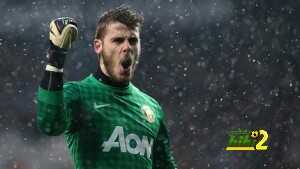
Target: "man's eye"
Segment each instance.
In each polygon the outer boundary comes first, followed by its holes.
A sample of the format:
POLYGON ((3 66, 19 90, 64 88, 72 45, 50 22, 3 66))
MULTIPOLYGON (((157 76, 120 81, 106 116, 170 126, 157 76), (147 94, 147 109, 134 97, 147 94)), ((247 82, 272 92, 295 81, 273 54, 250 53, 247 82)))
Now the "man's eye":
POLYGON ((112 41, 118 43, 122 43, 124 40, 124 38, 116 38, 112 41))
POLYGON ((138 40, 137 38, 130 38, 129 41, 130 44, 133 45, 137 44, 138 40))

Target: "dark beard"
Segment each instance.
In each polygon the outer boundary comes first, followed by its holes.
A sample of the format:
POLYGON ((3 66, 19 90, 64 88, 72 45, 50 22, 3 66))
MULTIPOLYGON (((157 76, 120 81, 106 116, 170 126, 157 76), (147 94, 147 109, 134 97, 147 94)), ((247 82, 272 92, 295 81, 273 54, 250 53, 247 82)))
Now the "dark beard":
POLYGON ((117 79, 113 79, 112 75, 113 73, 111 68, 113 67, 112 62, 107 59, 107 54, 106 56, 103 50, 103 53, 102 53, 98 56, 99 60, 99 67, 100 65, 100 59, 104 60, 103 61, 103 63, 105 67, 106 71, 108 74, 107 76, 109 77, 114 81, 118 80, 117 79))

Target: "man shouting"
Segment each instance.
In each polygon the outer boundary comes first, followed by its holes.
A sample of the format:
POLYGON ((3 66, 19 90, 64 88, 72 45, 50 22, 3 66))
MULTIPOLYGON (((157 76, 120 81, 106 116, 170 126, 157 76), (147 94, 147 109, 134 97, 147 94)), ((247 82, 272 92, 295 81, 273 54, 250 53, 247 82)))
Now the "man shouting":
POLYGON ((38 106, 37 121, 39 129, 47 135, 57 135, 64 134, 67 145, 74 161, 75 169, 175 169, 176 165, 170 149, 169 140, 165 122, 165 116, 159 104, 152 98, 135 87, 131 82, 138 63, 141 51, 140 32, 143 21, 143 17, 128 7, 123 6, 104 12, 97 24, 94 45, 94 50, 98 58, 98 70, 81 81, 63 83, 63 68, 67 53, 78 33, 77 24, 72 18, 66 17, 55 19, 50 24, 50 47, 48 51, 48 62, 46 66, 45 73, 38 90, 38 106))

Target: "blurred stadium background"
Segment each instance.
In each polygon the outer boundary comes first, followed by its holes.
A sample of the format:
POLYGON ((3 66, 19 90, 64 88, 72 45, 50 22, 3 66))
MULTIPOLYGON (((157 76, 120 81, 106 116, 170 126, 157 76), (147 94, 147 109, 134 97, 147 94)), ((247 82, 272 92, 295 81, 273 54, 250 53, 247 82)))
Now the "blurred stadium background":
POLYGON ((300 111, 300 97, 299 93, 300 81, 300 61, 299 54, 300 42, 299 1, 285 0, 280 1, 242 0, 237 1, 231 0, 188 0, 184 1, 176 0, 125 1, 65 0, 39 1, 27 0, 0 0, 1 25, 0 30, 0 72, 1 76, 0 115, 0 169, 71 169, 72 165, 62 137, 50 137, 41 134, 36 127, 36 103, 35 96, 45 66, 49 21, 57 17, 64 16, 74 17, 79 23, 80 37, 71 50, 66 64, 65 80, 79 80, 96 70, 96 58, 92 49, 93 34, 98 16, 107 9, 125 3, 143 12, 145 19, 142 35, 142 58, 133 83, 160 101, 167 115, 172 145, 179 168, 186 169, 258 169, 262 168, 283 169, 300 169, 300 111), (228 152, 224 150, 228 141, 228 132, 238 128, 254 129, 263 128, 269 132, 270 136, 268 143, 270 150, 263 152, 228 152))

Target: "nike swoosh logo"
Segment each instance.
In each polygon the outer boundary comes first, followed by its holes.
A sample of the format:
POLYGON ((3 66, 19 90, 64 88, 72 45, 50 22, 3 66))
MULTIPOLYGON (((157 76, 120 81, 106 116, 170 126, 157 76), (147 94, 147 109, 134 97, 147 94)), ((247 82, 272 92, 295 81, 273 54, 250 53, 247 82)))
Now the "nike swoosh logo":
POLYGON ((94 103, 94 107, 95 109, 99 109, 104 107, 108 107, 112 104, 102 104, 96 105, 98 104, 94 103))

